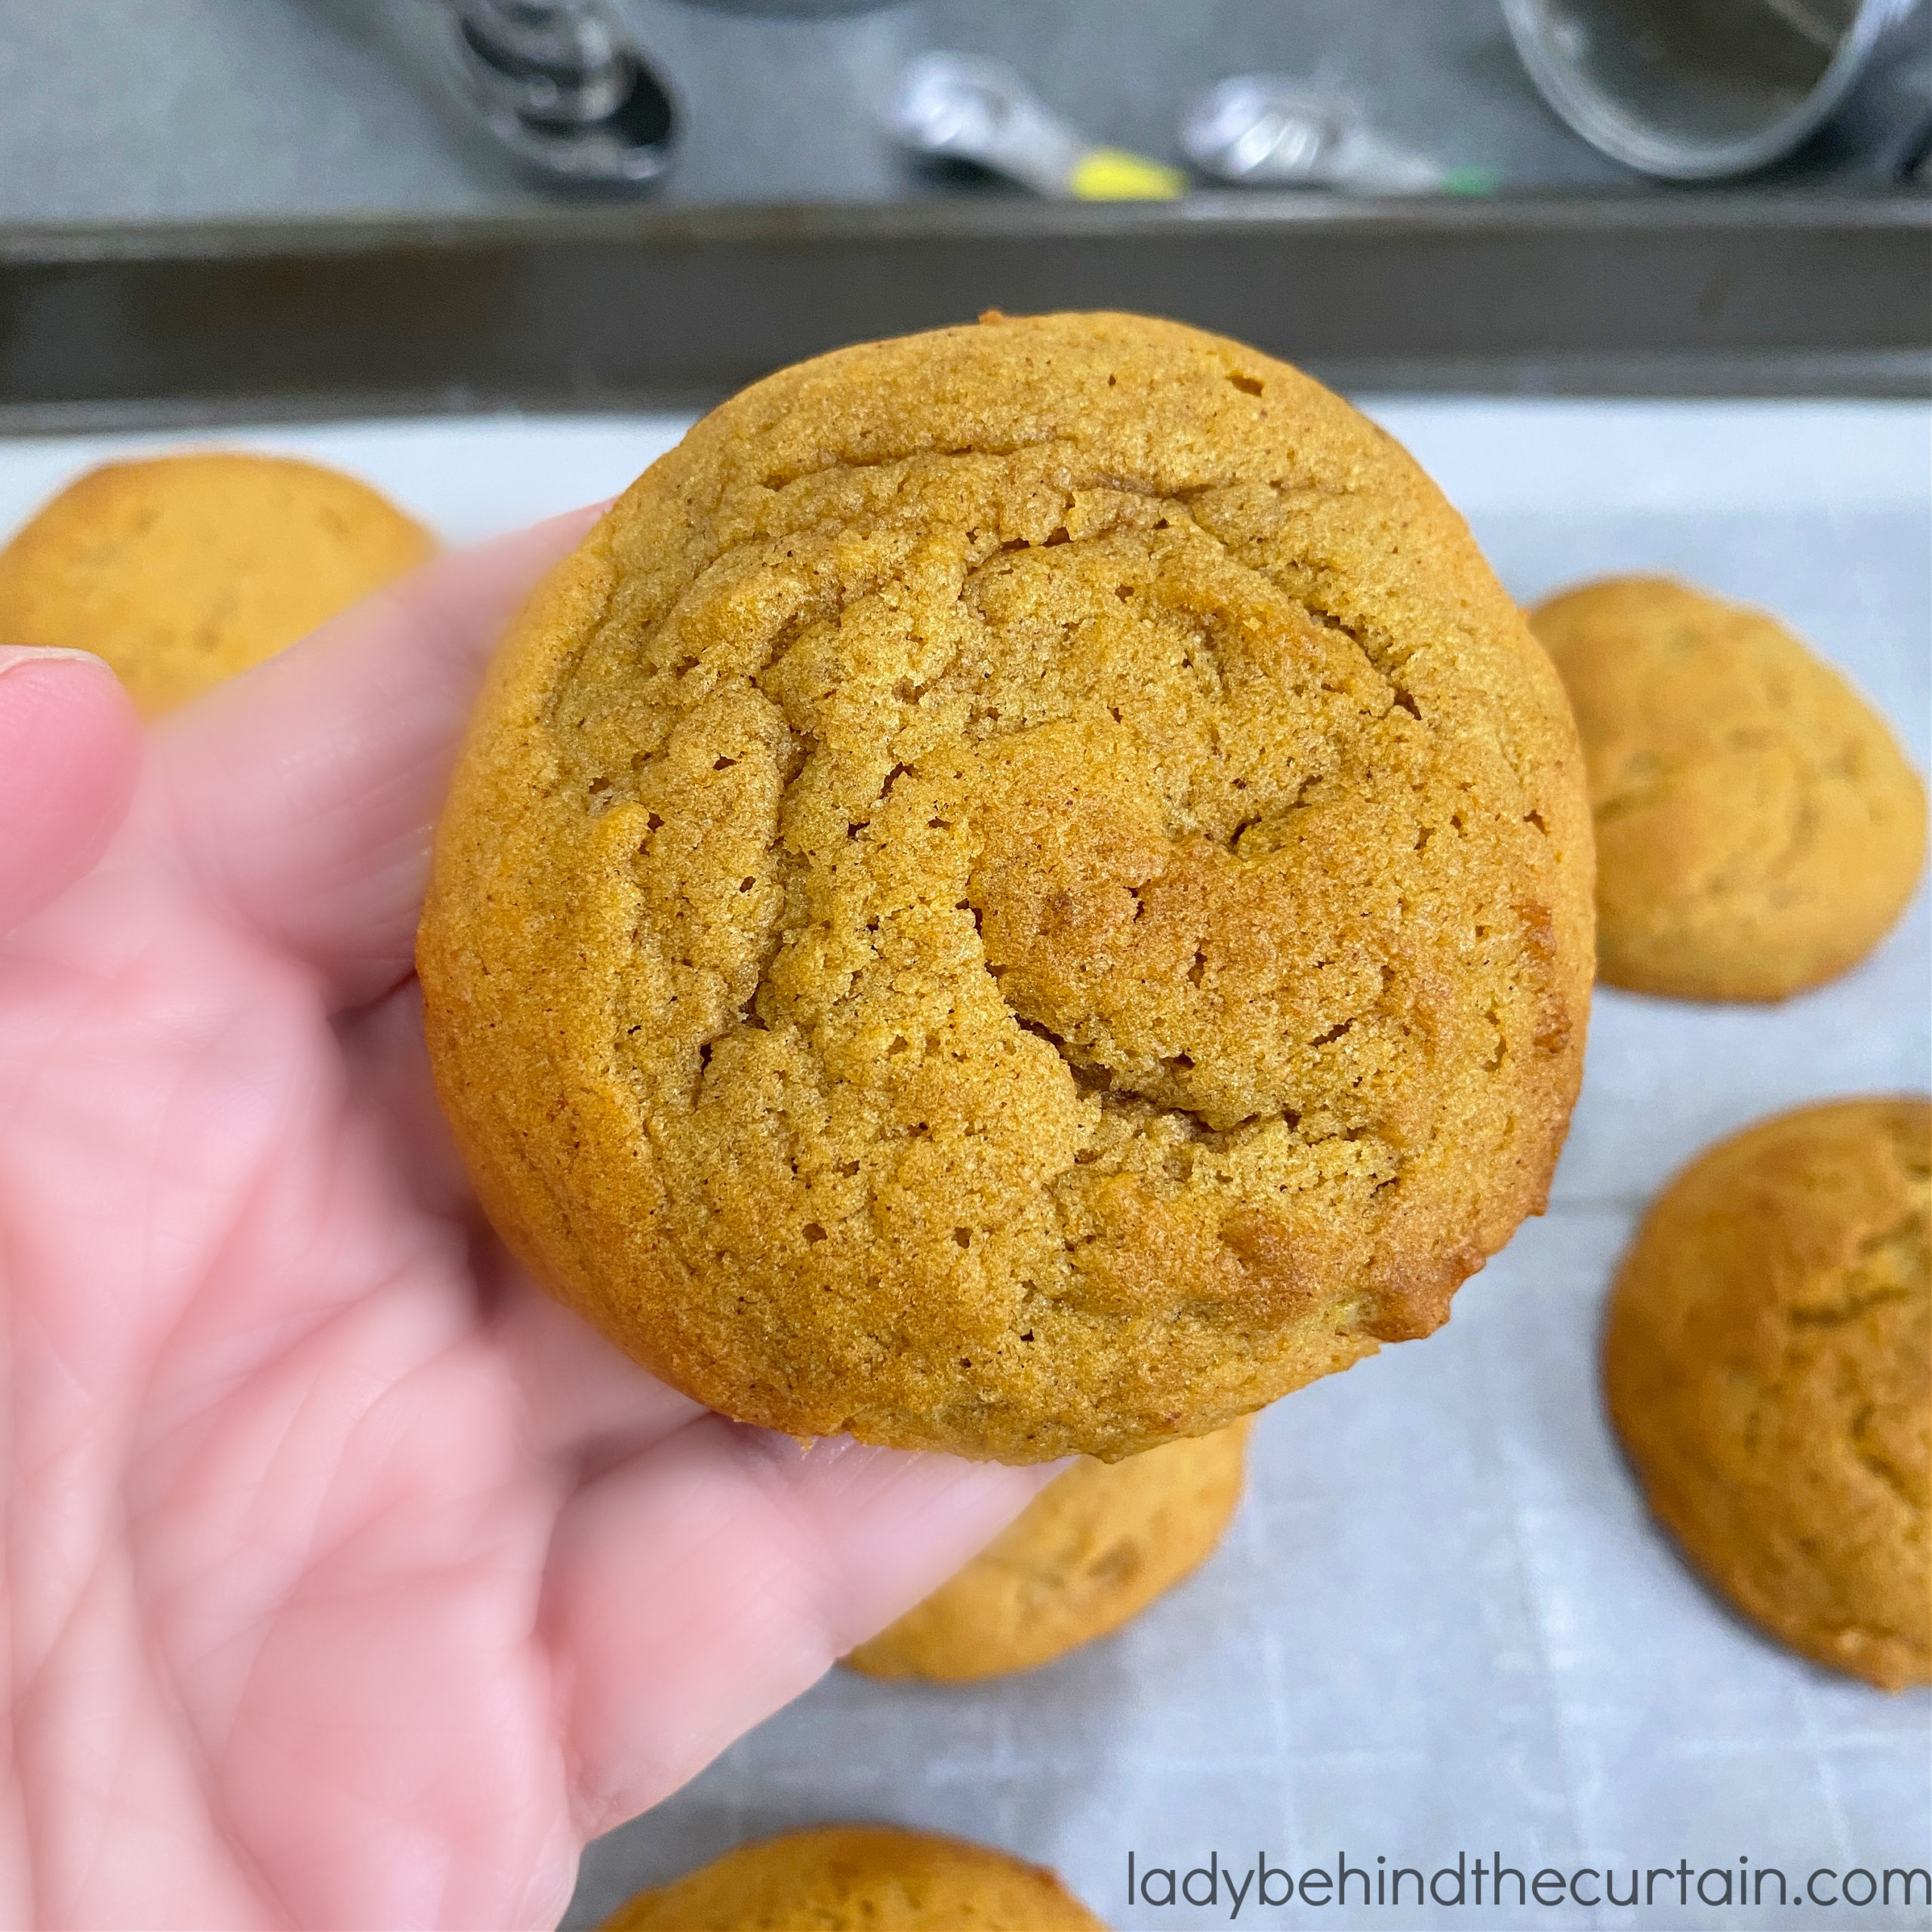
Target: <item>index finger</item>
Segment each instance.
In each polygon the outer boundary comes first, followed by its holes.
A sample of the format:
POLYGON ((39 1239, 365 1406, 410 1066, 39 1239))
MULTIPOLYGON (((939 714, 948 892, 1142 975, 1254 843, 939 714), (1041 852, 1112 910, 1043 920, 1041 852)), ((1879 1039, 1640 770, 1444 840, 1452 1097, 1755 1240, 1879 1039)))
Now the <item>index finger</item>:
POLYGON ((156 725, 129 835, 147 840, 214 912, 315 966, 325 977, 334 1005, 361 1004, 408 977, 435 822, 466 719, 494 645, 540 576, 580 543, 603 509, 599 504, 435 560, 321 626, 307 638, 156 725))

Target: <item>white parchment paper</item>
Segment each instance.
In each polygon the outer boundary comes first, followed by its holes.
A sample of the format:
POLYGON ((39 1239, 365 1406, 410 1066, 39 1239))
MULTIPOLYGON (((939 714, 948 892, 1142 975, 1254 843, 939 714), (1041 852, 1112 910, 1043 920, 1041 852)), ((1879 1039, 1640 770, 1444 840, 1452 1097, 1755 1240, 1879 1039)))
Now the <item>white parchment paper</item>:
MULTIPOLYGON (((1900 930, 1852 975, 1779 1008, 1691 1007, 1604 991, 1596 1000, 1585 1089, 1549 1210, 1460 1292, 1450 1326, 1278 1404, 1256 1431, 1251 1492, 1217 1558, 1121 1635, 1023 1678, 951 1690, 878 1684, 839 1672, 743 1740, 673 1799, 591 1848, 567 1926, 586 1927, 636 1887, 664 1881, 748 1836, 827 1819, 886 1819, 984 1839, 1048 1863, 1121 1930, 1229 1924, 1229 1891, 1203 1908, 1128 1904, 1127 1869, 1277 1866, 1435 1870, 1464 1859, 1554 1870, 1667 1869, 1648 1909, 1504 1904, 1367 1906, 1260 1903, 1249 1890, 1241 1926, 1932 1927, 1926 1906, 1851 1906, 1679 1903, 1679 1860, 1694 1871, 1932 1867, 1932 1693, 1888 1697, 1787 1655, 1734 1618, 1695 1581, 1649 1521, 1605 1426, 1595 1380, 1598 1321, 1607 1277, 1644 1201, 1682 1161, 1733 1128, 1808 1098, 1928 1085, 1928 913, 1923 892, 1900 930)), ((1583 575, 1665 570, 1772 608, 1850 675, 1926 765, 1932 645, 1932 411, 1909 404, 1368 401, 1462 507, 1504 582, 1525 602, 1583 575)), ((469 420, 285 428, 220 438, 315 455, 362 473, 458 540, 615 491, 681 432, 676 419, 469 420)), ((88 437, 0 441, 0 530, 89 462, 179 438, 88 437)))

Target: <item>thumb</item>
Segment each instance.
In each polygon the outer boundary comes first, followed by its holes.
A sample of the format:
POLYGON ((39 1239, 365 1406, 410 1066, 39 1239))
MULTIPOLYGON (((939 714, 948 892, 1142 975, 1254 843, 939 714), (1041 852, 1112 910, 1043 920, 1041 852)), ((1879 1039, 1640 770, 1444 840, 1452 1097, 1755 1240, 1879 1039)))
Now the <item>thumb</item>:
POLYGON ((140 766, 141 731, 131 702, 110 669, 99 658, 78 651, 0 647, 0 935, 5 935, 45 905, 91 867, 126 811, 140 766))

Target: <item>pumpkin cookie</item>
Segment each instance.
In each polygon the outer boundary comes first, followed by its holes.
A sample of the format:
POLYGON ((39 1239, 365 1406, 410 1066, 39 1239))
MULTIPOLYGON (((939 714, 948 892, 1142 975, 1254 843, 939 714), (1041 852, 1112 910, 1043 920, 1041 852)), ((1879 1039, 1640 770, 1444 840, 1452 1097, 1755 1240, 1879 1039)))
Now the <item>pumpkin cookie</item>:
POLYGON ((14 644, 86 648, 106 660, 146 716, 158 716, 298 640, 324 621, 424 560, 435 546, 423 528, 363 483, 304 460, 211 451, 117 463, 88 472, 48 503, 0 552, 0 640, 14 644))
POLYGON ((1841 974, 1876 945, 1911 898, 1924 854, 1926 795, 1887 727, 1838 675, 1770 617, 1665 579, 1635 577, 1588 584, 1549 600, 1531 618, 1567 686, 1586 752, 1597 841, 1599 972, 1606 982, 1641 992, 1707 1000, 1775 1000, 1841 974))
POLYGON ((1248 1424, 1246 1420, 1225 1432, 1169 1444, 1115 1464, 1084 1460, 1051 1484, 1002 1534, 934 1594, 843 1661, 874 1677, 966 1681, 1032 1669, 1120 1627, 1204 1561, 1220 1542, 1242 1493, 1248 1424))
POLYGON ((669 1885, 640 1894, 604 1922, 598 1932, 952 1932, 968 1926, 980 1932, 1106 1932, 1051 1872, 992 1849, 950 1838, 891 1827, 844 1825, 801 1831, 739 1847, 669 1885))
POLYGON ((999 321, 844 350, 777 374, 722 405, 634 485, 531 603, 500 653, 453 783, 418 949, 441 1097, 490 1214, 534 1273, 663 1377, 728 1415, 780 1429, 1022 1461, 1132 1452, 1221 1427, 1291 1389, 1442 1321, 1454 1288, 1542 1204, 1578 1081, 1591 968, 1590 845, 1580 754, 1555 675, 1452 509, 1389 438, 1303 374, 1233 343, 1178 325, 1105 314, 999 321))
POLYGON ((1867 1099, 1809 1107, 1758 1124, 1715 1146, 1680 1174, 1654 1205, 1625 1261, 1612 1297, 1604 1349, 1610 1411, 1655 1510, 1709 1580, 1747 1615, 1807 1657, 1889 1689, 1932 1679, 1932 1549, 1928 1546, 1928 1490, 1932 1488, 1932 1273, 1928 1273, 1928 1174, 1932 1172, 1932 1105, 1918 1099, 1867 1099))

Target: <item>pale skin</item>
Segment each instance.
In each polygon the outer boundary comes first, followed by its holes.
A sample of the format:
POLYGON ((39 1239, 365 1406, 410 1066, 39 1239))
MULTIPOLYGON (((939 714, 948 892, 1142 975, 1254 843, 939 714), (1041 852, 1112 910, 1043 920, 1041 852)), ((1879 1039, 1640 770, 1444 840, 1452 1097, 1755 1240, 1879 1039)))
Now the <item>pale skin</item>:
POLYGON ((534 579, 588 528, 584 512, 438 563, 144 734, 111 672, 88 657, 0 648, 0 1383, 5 1463, 0 1666, 8 1672, 0 1921, 31 1927, 549 1927, 563 1911, 585 1840, 656 1802, 939 1582, 1021 1508, 1046 1475, 832 1443, 801 1447, 710 1414, 637 1368, 533 1287, 481 1222, 430 1090, 411 956, 435 809, 491 646, 534 579))

